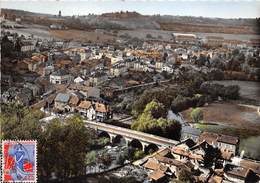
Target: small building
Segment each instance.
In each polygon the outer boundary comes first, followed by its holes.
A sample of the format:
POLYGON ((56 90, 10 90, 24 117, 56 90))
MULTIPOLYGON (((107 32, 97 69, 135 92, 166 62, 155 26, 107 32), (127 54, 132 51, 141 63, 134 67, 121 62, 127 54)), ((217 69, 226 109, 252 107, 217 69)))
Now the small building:
POLYGON ((164 66, 162 68, 162 73, 164 71, 168 73, 173 73, 174 71, 173 67, 171 66, 173 65, 168 64, 164 64, 164 66))
POLYGON ((87 117, 87 119, 91 120, 95 120, 96 118, 96 112, 93 105, 91 101, 81 101, 77 108, 78 112, 82 115, 86 117, 87 117))
POLYGON ((84 79, 81 78, 83 77, 78 76, 78 77, 74 79, 74 83, 83 84, 84 83, 84 79))
POLYGON ((238 183, 251 182, 255 182, 259 181, 259 179, 251 169, 244 168, 239 166, 235 166, 233 165, 227 164, 224 169, 224 175, 225 179, 229 180, 229 181, 238 183))
POLYGON ((207 132, 203 132, 200 136, 199 138, 199 142, 205 141, 209 144, 220 149, 227 149, 232 152, 236 155, 238 154, 239 145, 239 141, 240 142, 238 137, 235 137, 227 135, 212 133, 207 132))
POLYGON ((39 85, 27 82, 27 83, 24 84, 25 89, 26 88, 29 88, 31 90, 34 97, 40 95, 41 93, 41 87, 39 85))
POLYGON ((50 83, 55 84, 67 84, 71 83, 73 78, 72 77, 66 70, 62 69, 58 70, 54 72, 50 75, 50 83))
POLYGON ((185 34, 173 33, 173 37, 174 37, 176 43, 187 44, 196 44, 197 42, 197 36, 194 34, 185 34))
POLYGON ((117 76, 115 77, 121 76, 127 74, 127 67, 123 66, 115 66, 110 69, 110 74, 113 76, 117 76))
POLYGON ((102 121, 100 122, 107 120, 107 119, 111 119, 113 114, 112 115, 112 111, 110 107, 111 106, 101 103, 97 102, 95 103, 96 119, 98 121, 102 121))
POLYGON ((21 52, 28 52, 36 50, 35 49, 35 45, 33 43, 29 42, 21 42, 21 52))
POLYGON ((67 108, 70 99, 70 95, 66 93, 58 93, 54 100, 55 102, 54 106, 55 108, 56 109, 60 111, 69 111, 68 106, 67 108))
POLYGON ((197 142, 201 133, 201 131, 199 129, 191 127, 192 126, 184 126, 182 127, 181 136, 181 140, 191 139, 195 142, 197 142))
POLYGON ((204 44, 208 46, 218 47, 222 46, 223 42, 224 42, 224 38, 219 36, 207 36, 204 40, 204 44))
POLYGON ((86 97, 90 97, 99 98, 100 96, 100 89, 96 87, 90 87, 80 84, 70 84, 67 89, 67 91, 71 93, 78 92, 82 94, 86 97))
POLYGON ((21 18, 15 18, 15 22, 20 23, 21 23, 21 18))
POLYGON ((157 72, 161 72, 162 68, 164 64, 164 62, 160 61, 156 61, 155 66, 155 68, 157 72))
POLYGON ((107 74, 102 72, 98 72, 90 76, 88 82, 90 86, 95 86, 99 85, 107 80, 108 78, 107 74))

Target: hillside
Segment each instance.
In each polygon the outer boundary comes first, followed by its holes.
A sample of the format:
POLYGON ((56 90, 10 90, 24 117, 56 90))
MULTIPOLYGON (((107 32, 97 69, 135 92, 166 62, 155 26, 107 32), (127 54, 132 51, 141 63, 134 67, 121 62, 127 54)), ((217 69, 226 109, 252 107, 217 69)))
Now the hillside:
POLYGON ((216 33, 239 34, 260 34, 260 19, 228 19, 218 18, 196 17, 186 16, 156 15, 150 16, 146 15, 142 15, 136 12, 118 12, 106 13, 99 15, 90 15, 75 17, 64 17, 58 18, 54 15, 43 14, 39 13, 34 13, 20 10, 2 9, 1 15, 7 15, 7 19, 14 19, 14 17, 20 17, 27 23, 34 23, 48 26, 54 23, 58 23, 63 24, 72 29, 85 30, 98 29, 131 30, 140 29, 163 30, 181 32, 193 32, 216 33))

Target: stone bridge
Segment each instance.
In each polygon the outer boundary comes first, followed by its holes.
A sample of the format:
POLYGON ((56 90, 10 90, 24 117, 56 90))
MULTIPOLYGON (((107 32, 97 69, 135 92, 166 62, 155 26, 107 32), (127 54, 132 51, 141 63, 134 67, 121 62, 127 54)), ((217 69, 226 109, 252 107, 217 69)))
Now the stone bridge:
POLYGON ((85 125, 90 128, 97 130, 100 136, 109 138, 111 143, 118 143, 122 141, 124 141, 128 147, 129 146, 130 146, 141 149, 145 152, 149 152, 151 150, 157 150, 162 147, 171 147, 179 143, 178 141, 173 140, 141 132, 125 128, 119 127, 112 125, 91 121, 84 120, 85 125))

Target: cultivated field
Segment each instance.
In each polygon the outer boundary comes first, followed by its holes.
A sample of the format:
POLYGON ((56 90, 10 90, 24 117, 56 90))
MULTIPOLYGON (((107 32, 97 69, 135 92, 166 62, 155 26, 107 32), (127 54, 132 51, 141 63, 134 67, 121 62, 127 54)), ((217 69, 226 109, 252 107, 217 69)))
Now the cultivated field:
MULTIPOLYGON (((256 109, 248 107, 242 106, 236 103, 220 102, 222 103, 213 103, 207 106, 201 108, 203 112, 204 118, 203 120, 205 124, 198 125, 198 127, 203 129, 207 131, 219 132, 232 135, 236 135, 242 137, 246 137, 258 135, 260 134, 260 117, 256 110, 256 109)), ((189 109, 181 113, 187 121, 191 121, 190 113, 192 109, 189 109)))
POLYGON ((77 41, 82 42, 87 42, 89 41, 97 43, 108 42, 112 42, 115 37, 112 36, 94 32, 77 30, 51 30, 49 31, 52 36, 60 39, 77 41))

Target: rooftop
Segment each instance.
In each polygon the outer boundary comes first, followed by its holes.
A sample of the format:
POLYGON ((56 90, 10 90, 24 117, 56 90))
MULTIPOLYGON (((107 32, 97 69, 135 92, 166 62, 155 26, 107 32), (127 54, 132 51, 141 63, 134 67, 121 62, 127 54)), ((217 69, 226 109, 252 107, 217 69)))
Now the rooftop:
POLYGON ((69 101, 70 97, 70 95, 66 93, 58 93, 55 99, 55 101, 66 103, 69 101))

